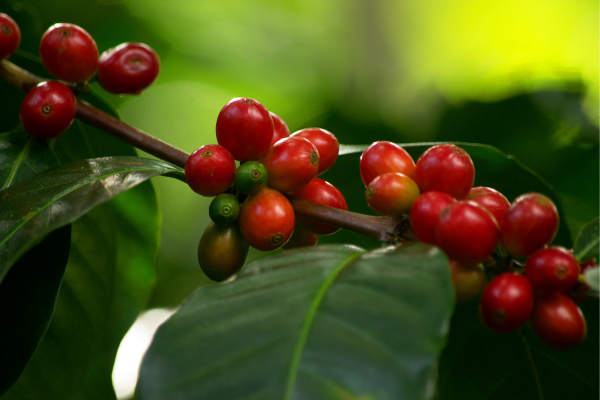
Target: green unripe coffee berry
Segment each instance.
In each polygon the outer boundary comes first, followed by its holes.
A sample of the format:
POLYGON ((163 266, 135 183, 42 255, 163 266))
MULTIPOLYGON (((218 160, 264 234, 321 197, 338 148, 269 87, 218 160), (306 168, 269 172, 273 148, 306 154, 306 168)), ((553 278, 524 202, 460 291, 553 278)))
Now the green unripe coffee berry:
POLYGON ((209 216, 214 223, 221 225, 229 225, 236 221, 238 218, 240 210, 240 205, 236 196, 228 193, 223 193, 215 196, 209 207, 209 216))
POLYGON ((256 161, 249 161, 239 166, 235 172, 234 177, 234 187, 240 192, 248 195, 256 189, 266 184, 268 180, 268 173, 266 168, 260 163, 256 161))
POLYGON ((245 262, 249 251, 249 245, 243 237, 237 223, 227 226, 219 225, 211 222, 204 232, 200 240, 198 248, 198 260, 201 268, 208 278, 214 281, 220 282, 225 280, 233 275, 241 269, 245 262))

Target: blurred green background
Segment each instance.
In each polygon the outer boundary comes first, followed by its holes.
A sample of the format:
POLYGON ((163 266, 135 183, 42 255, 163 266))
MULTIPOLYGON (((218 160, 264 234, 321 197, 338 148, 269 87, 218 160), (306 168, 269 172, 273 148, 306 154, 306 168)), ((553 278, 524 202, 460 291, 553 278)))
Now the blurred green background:
MULTIPOLYGON (((582 225, 599 214, 598 110, 599 86, 598 0, 538 0, 486 2, 471 0, 442 1, 374 0, 217 1, 87 0, 26 1, 2 0, 0 11, 10 14, 20 24, 34 24, 37 34, 23 37, 19 55, 36 58, 41 34, 54 22, 77 23, 93 35, 101 52, 125 41, 146 42, 160 54, 162 71, 156 83, 140 96, 123 98, 105 93, 95 84, 93 89, 116 107, 123 120, 188 152, 208 143, 216 143, 214 128, 218 112, 232 97, 253 97, 287 121, 291 131, 316 126, 331 130, 343 144, 367 144, 381 139, 397 142, 434 141, 466 141, 491 144, 516 157, 553 185, 563 202, 567 217, 566 223, 574 236, 582 225)), ((163 215, 162 246, 158 256, 157 285, 148 307, 175 307, 196 286, 208 283, 196 264, 196 246, 208 220, 207 209, 210 199, 199 197, 180 181, 155 179, 163 215)), ((342 157, 325 178, 338 186, 347 197, 351 210, 369 214, 358 169, 358 155, 342 157)), ((352 242, 371 248, 378 244, 342 231, 319 242, 352 242)), ((250 258, 261 257, 256 251, 250 258)))

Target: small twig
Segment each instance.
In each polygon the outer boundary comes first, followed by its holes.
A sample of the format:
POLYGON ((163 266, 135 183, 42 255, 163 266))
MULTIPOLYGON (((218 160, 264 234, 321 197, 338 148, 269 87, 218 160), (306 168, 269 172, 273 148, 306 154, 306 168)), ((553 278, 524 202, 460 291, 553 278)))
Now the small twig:
MULTIPOLYGON (((405 217, 384 217, 370 216, 334 208, 315 203, 286 194, 296 213, 311 219, 362 234, 383 241, 391 243, 399 239, 412 240, 416 239, 405 217)), ((77 104, 77 117, 89 124, 99 128, 114 136, 131 144, 139 149, 180 167, 184 169, 189 154, 136 128, 131 126, 83 101, 78 99, 77 104)), ((4 59, 0 64, 0 78, 15 87, 26 92, 41 82, 46 80, 29 72, 4 59)))

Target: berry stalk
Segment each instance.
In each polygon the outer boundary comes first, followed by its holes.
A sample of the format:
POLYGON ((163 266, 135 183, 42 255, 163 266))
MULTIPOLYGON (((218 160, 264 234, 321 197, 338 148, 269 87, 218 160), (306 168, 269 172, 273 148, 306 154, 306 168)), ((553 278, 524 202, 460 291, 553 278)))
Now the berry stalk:
MULTIPOLYGON (((296 214, 321 222, 371 237, 381 241, 392 242, 399 240, 416 240, 406 217, 385 217, 369 216, 322 205, 286 194, 290 201, 296 214)), ((89 124, 95 126, 116 137, 123 140, 139 149, 180 167, 185 168, 189 154, 136 128, 129 125, 77 98, 77 117, 89 124)), ((38 84, 47 80, 31 73, 6 60, 1 60, 0 65, 0 78, 19 90, 27 92, 38 84)))

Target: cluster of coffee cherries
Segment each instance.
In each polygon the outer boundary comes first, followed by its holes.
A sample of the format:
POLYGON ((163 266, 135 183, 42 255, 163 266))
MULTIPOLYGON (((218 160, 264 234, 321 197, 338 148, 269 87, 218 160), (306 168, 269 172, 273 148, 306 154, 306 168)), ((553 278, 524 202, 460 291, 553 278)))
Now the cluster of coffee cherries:
POLYGON ((198 249, 199 264, 206 275, 212 280, 223 281, 237 272, 244 264, 250 246, 261 251, 270 251, 283 247, 287 249, 317 244, 319 235, 331 235, 340 229, 296 215, 293 208, 285 193, 317 203, 345 210, 349 209, 341 192, 331 184, 317 177, 332 167, 339 153, 339 142, 332 133, 320 128, 306 128, 291 134, 285 122, 259 102, 250 98, 234 98, 223 107, 218 116, 216 124, 216 136, 218 144, 203 145, 188 158, 185 168, 185 173, 188 184, 198 194, 209 197, 214 196, 209 208, 209 215, 212 221, 202 235, 198 249))
POLYGON ((436 145, 425 151, 415 163, 409 154, 400 146, 387 142, 375 142, 361 155, 360 172, 366 187, 366 199, 372 209, 382 215, 400 216, 408 213, 411 227, 419 241, 435 245, 442 249, 450 259, 451 273, 458 302, 469 300, 480 295, 480 314, 485 325, 496 332, 512 332, 528 322, 537 336, 550 347, 557 349, 568 349, 580 343, 586 336, 586 325, 584 317, 574 300, 583 300, 581 293, 590 288, 579 282, 582 271, 595 264, 596 260, 588 260, 580 266, 572 251, 559 246, 548 246, 555 236, 558 229, 559 219, 556 207, 548 197, 538 193, 530 193, 519 196, 511 203, 497 190, 487 187, 473 187, 475 174, 473 162, 467 152, 453 144, 436 145), (493 277, 488 284, 488 274, 493 277))
MULTIPOLYGON (((25 130, 33 136, 40 139, 50 139, 58 136, 70 127, 76 117, 77 100, 71 88, 84 83, 95 77, 103 89, 111 93, 122 95, 138 94, 154 82, 159 74, 160 66, 159 58, 155 51, 145 44, 128 42, 107 50, 99 56, 97 46, 91 35, 79 26, 66 23, 59 23, 52 26, 43 34, 39 47, 42 63, 49 73, 61 81, 47 81, 39 84, 28 92, 20 108, 20 120, 25 130)), ((19 46, 21 37, 19 28, 15 21, 6 14, 0 14, 0 60, 10 57, 19 46)))

